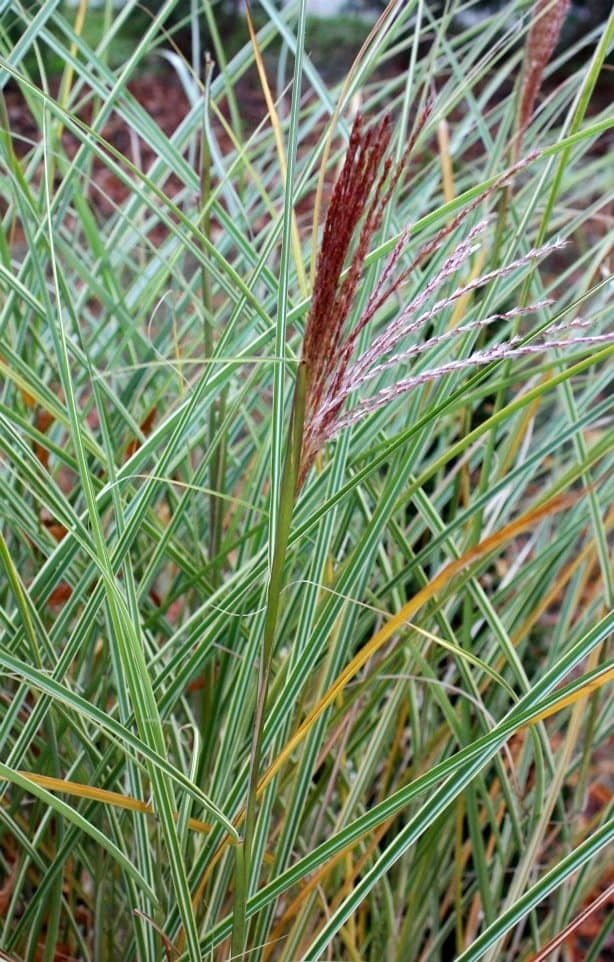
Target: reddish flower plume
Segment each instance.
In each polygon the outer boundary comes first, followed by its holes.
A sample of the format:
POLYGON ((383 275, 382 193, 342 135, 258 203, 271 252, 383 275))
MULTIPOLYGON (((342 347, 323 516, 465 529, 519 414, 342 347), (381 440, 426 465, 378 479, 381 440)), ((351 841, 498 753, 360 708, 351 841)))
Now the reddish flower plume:
MULTIPOLYGON (((338 379, 352 336, 344 330, 364 267, 364 262, 404 166, 402 162, 394 165, 386 155, 391 136, 391 121, 388 114, 365 130, 362 116, 358 115, 354 122, 343 167, 334 187, 327 214, 318 262, 311 308, 307 321, 303 346, 303 357, 307 373, 307 389, 305 419, 306 429, 301 466, 301 483, 322 443, 312 430, 324 400, 329 400, 332 385, 338 379), (348 273, 341 277, 349 257, 348 273), (358 228, 359 232, 352 251, 353 242, 358 228)), ((408 148, 409 154, 430 112, 430 106, 422 114, 408 148)), ((332 423, 343 403, 343 398, 336 410, 328 410, 328 420, 332 423)))
POLYGON ((532 116, 536 99, 540 89, 544 70, 554 51, 566 16, 570 5, 570 0, 535 0, 532 13, 532 20, 526 42, 524 72, 518 111, 518 138, 516 144, 516 151, 520 151, 520 143, 532 116))
MULTIPOLYGON (((483 201, 515 175, 533 158, 516 163, 451 219, 419 249, 409 264, 398 270, 410 230, 405 229, 388 258, 359 318, 348 324, 366 258, 402 172, 405 161, 395 165, 386 156, 392 134, 389 116, 366 129, 360 115, 354 124, 344 165, 334 188, 327 215, 318 261, 311 308, 306 323, 303 352, 306 380, 305 412, 298 482, 300 488, 319 450, 335 433, 411 389, 461 369, 473 368, 500 360, 541 353, 550 348, 608 342, 614 335, 583 335, 569 340, 567 330, 585 327, 587 322, 576 319, 552 329, 549 338, 527 344, 518 336, 465 357, 454 358, 420 374, 400 373, 401 364, 445 343, 457 343, 470 333, 496 322, 532 312, 544 306, 546 301, 467 322, 441 334, 424 339, 423 332, 435 317, 471 291, 514 272, 563 245, 558 241, 529 251, 520 258, 437 297, 460 268, 469 263, 488 224, 486 219, 471 227, 410 302, 371 339, 369 346, 357 357, 359 335, 422 261, 439 249, 446 239, 483 201), (399 372, 395 382, 345 409, 349 396, 392 367, 399 372)), ((418 120, 406 156, 412 149, 431 111, 428 106, 418 120)))

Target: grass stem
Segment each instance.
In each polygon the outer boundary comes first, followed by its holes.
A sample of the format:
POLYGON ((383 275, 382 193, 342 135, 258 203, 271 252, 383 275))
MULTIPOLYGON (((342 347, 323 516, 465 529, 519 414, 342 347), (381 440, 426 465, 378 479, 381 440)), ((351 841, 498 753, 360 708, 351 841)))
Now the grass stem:
POLYGON ((303 361, 298 366, 291 418, 288 433, 288 444, 283 468, 269 584, 267 594, 252 745, 244 830, 241 853, 236 862, 237 872, 242 874, 237 876, 231 948, 232 956, 243 957, 246 939, 246 904, 250 886, 250 877, 254 868, 252 858, 255 840, 257 812, 257 793, 260 771, 265 714, 283 582, 283 574, 299 475, 305 410, 306 376, 306 366, 303 361))

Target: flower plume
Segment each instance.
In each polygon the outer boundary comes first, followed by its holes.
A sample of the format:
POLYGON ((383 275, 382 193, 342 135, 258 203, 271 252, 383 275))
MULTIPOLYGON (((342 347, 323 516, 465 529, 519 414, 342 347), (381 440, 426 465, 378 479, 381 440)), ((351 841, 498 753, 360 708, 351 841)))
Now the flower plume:
MULTIPOLYGON (((372 340, 357 357, 358 338, 386 302, 396 293, 419 264, 440 248, 446 239, 484 200, 510 179, 533 158, 517 162, 468 204, 418 250, 410 263, 399 269, 410 231, 404 230, 388 258, 359 318, 348 322, 369 249, 404 168, 404 160, 394 165, 387 155, 391 137, 391 122, 388 116, 367 128, 359 115, 353 125, 346 157, 329 204, 317 265, 312 302, 305 329, 302 364, 305 374, 305 403, 298 482, 300 488, 319 450, 332 435, 413 388, 458 370, 473 368, 503 359, 541 353, 550 348, 610 341, 614 335, 584 335, 571 339, 564 336, 571 329, 585 326, 585 322, 575 320, 551 329, 549 338, 526 344, 519 336, 411 376, 398 377, 395 383, 345 409, 351 394, 386 370, 411 360, 425 351, 487 327, 494 322, 528 314, 546 305, 546 301, 471 321, 425 340, 421 334, 435 317, 468 293, 514 272, 562 246, 558 241, 527 252, 520 258, 457 287, 450 293, 437 297, 444 284, 469 262, 488 223, 486 219, 471 227, 425 285, 372 340), (410 334, 414 343, 406 345, 410 334)), ((430 111, 428 105, 419 118, 405 156, 411 151, 430 111)))
POLYGON ((517 117, 518 133, 515 148, 519 152, 521 141, 532 116, 536 99, 540 89, 544 71, 554 51, 566 16, 570 5, 570 0, 534 0, 531 23, 526 42, 522 85, 517 117))

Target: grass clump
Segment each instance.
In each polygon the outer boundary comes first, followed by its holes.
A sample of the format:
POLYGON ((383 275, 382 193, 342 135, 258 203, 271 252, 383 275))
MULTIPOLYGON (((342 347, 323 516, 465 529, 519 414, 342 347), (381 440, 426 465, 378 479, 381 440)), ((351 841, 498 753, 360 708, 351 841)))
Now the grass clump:
POLYGON ((170 132, 138 101, 132 79, 159 45, 173 3, 151 17, 128 58, 117 67, 107 56, 128 2, 99 43, 87 42, 78 14, 72 22, 57 5, 20 11, 21 41, 3 46, 0 466, 4 495, 0 530, 0 947, 11 959, 538 959, 561 943, 597 956, 609 937, 603 855, 614 827, 599 763, 610 731, 606 683, 614 671, 608 650, 614 594, 607 547, 612 521, 611 351, 608 327, 608 164, 602 139, 612 123, 594 92, 614 34, 613 18, 591 37, 593 56, 561 81, 561 59, 551 65, 555 37, 536 42, 545 4, 511 5, 476 29, 448 32, 454 9, 435 16, 423 3, 389 4, 340 87, 330 87, 305 52, 305 3, 281 13, 267 0, 249 41, 219 67, 172 58, 187 106, 170 132), (505 32, 509 8, 519 6, 528 41, 505 32), (246 117, 247 76, 260 85, 259 115, 246 117), (275 77, 263 53, 273 45, 284 47, 275 77), (50 83, 47 54, 65 65, 58 84, 50 83), (29 112, 26 133, 16 132, 15 103, 29 112), (402 52, 407 70, 390 70, 402 52))

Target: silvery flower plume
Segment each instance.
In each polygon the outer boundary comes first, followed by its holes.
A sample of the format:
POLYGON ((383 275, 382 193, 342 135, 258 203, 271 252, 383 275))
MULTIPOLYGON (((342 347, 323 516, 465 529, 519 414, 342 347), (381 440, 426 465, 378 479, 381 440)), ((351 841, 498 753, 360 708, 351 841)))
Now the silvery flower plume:
MULTIPOLYGON (((529 251, 521 257, 437 297, 460 268, 468 265, 488 224, 486 219, 471 227, 419 293, 375 335, 362 353, 357 353, 359 336, 422 261, 438 250, 447 238, 485 199, 514 176, 531 158, 518 162, 469 203, 419 249, 408 265, 399 266, 408 241, 409 228, 403 232, 388 258, 361 315, 350 324, 349 320, 367 254, 404 168, 404 161, 394 165, 387 155, 392 133, 389 116, 366 128, 360 115, 353 124, 346 158, 330 199, 318 261, 311 307, 306 323, 302 361, 305 369, 306 393, 298 485, 302 485, 318 451, 337 432, 415 387, 459 370, 474 368, 504 359, 542 353, 548 349, 613 340, 611 335, 582 335, 569 339, 566 335, 570 329, 582 328, 586 322, 574 321, 551 329, 548 338, 527 344, 519 336, 419 373, 401 376, 400 368, 425 351, 459 340, 496 322, 528 314, 546 305, 544 301, 462 324, 434 337, 424 338, 424 332, 436 316, 474 290, 514 272, 564 245, 558 241, 529 251), (388 369, 400 371, 393 384, 347 407, 349 398, 388 369)), ((428 106, 419 119, 407 151, 411 150, 429 115, 428 106)))

